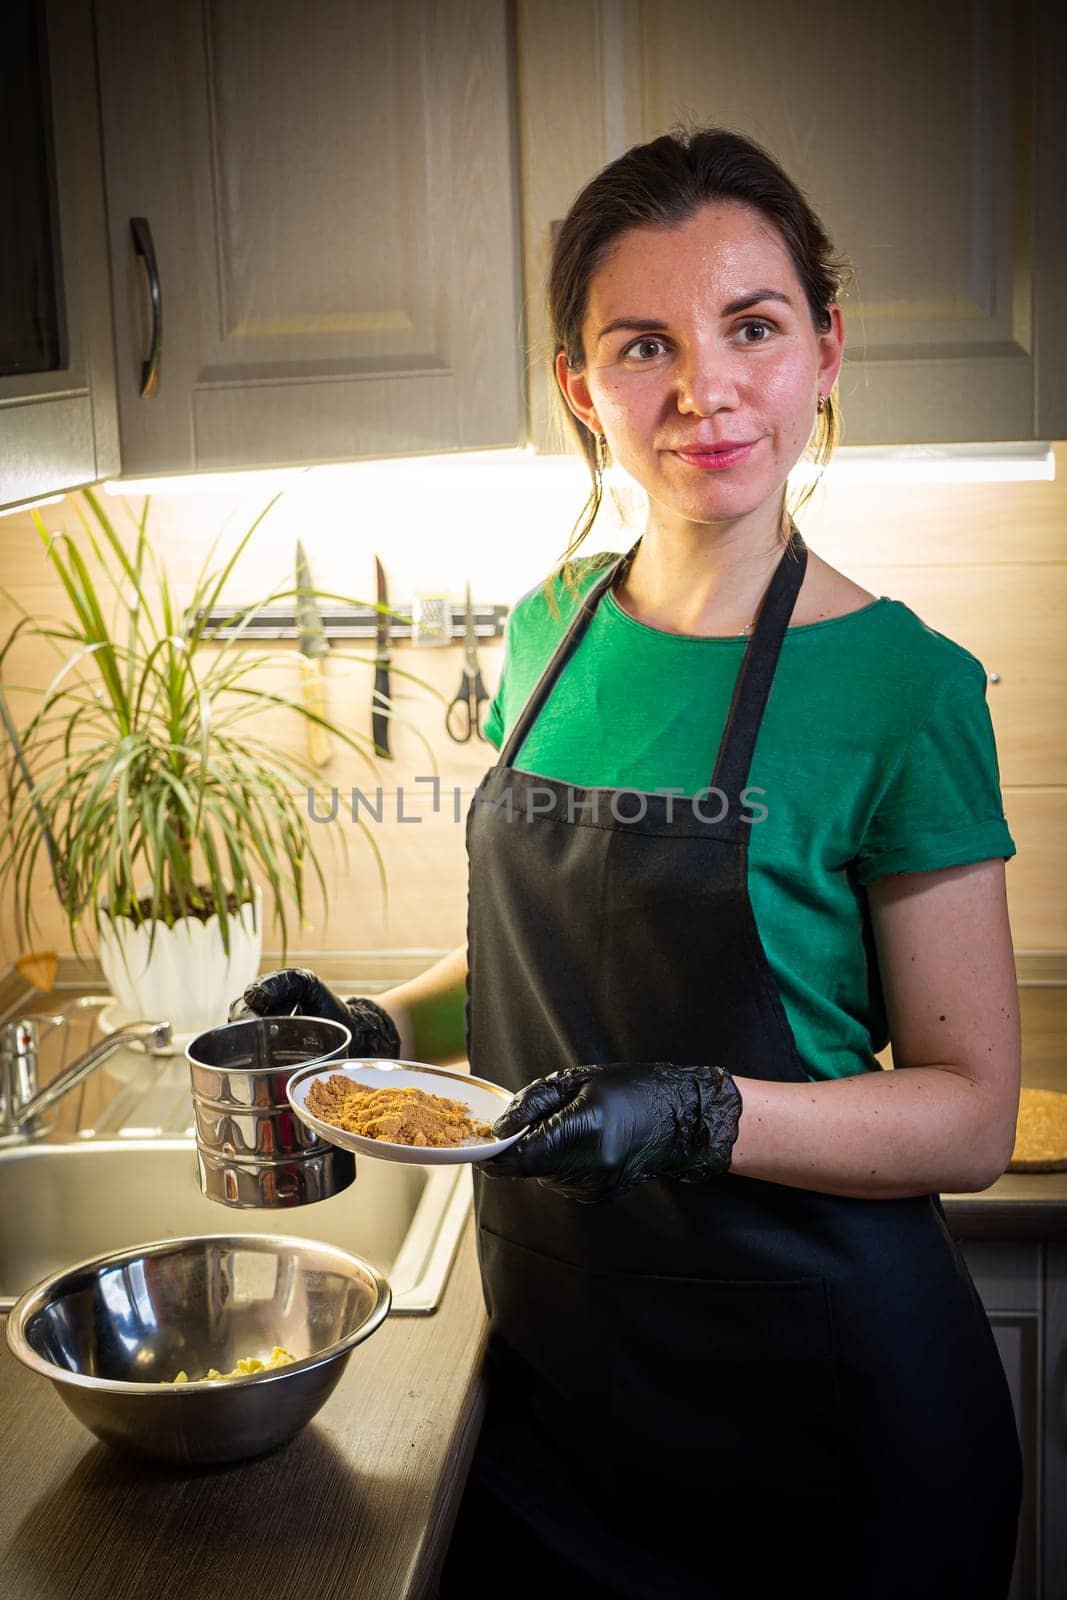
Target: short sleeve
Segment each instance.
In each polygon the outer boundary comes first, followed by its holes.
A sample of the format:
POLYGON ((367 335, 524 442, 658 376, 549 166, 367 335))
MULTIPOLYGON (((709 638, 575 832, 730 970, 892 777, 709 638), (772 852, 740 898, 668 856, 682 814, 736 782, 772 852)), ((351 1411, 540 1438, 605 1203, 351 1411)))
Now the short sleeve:
POLYGON ((953 677, 939 692, 934 707, 906 748, 876 806, 854 862, 859 881, 865 884, 892 874, 930 871, 995 858, 1010 859, 1017 851, 1004 818, 994 733, 986 701, 986 675, 979 662, 973 660, 963 672, 953 677))
POLYGON ((483 731, 486 739, 498 749, 502 746, 505 724, 505 715, 504 710, 509 672, 509 662, 511 654, 510 634, 514 612, 505 627, 505 653, 499 683, 483 723, 483 731))
POLYGON ((498 690, 497 695, 493 698, 483 724, 483 731, 486 739, 498 749, 501 747, 503 735, 503 722, 501 706, 502 698, 502 690, 498 690))

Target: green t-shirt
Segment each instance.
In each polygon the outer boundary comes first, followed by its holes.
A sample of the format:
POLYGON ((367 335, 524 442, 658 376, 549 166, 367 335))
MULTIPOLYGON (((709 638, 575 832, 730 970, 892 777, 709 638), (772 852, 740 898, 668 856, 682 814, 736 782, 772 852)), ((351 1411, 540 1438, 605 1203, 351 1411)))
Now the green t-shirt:
MULTIPOLYGON (((788 629, 749 772, 748 816, 767 814, 750 828, 749 893, 759 931, 804 1063, 812 1078, 838 1077, 879 1067, 874 1057, 890 1041, 864 885, 892 873, 927 871, 1016 854, 1003 814, 995 742, 985 697, 986 671, 971 653, 928 626, 902 602, 883 597, 850 614, 788 629)), ((697 794, 709 784, 745 641, 665 633, 628 617, 609 591, 512 763, 517 768, 575 786, 697 794)), ((490 741, 501 745, 577 606, 559 577, 555 578, 561 617, 553 618, 541 587, 527 593, 509 616, 502 680, 485 726, 490 741)), ((576 564, 579 588, 584 594, 601 573, 603 561, 587 558, 576 564)))

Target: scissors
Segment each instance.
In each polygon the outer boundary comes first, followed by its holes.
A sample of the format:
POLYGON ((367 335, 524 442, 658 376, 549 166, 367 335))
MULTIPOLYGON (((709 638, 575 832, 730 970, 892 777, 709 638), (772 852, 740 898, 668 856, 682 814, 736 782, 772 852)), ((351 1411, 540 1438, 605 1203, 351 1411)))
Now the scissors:
POLYGON ((464 654, 463 675, 457 694, 448 705, 445 721, 448 734, 457 743, 468 743, 473 736, 484 742, 482 706, 490 701, 479 667, 476 645, 476 633, 473 616, 469 582, 466 586, 466 617, 464 635, 464 654))

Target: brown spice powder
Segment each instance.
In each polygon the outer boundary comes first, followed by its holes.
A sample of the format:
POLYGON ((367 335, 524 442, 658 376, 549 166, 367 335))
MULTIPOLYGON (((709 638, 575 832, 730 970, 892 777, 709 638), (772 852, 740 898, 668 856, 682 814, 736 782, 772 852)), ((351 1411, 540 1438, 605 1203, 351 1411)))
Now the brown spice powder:
POLYGON ((485 1123, 473 1121, 468 1104, 410 1087, 405 1088, 375 1089, 357 1084, 340 1073, 313 1082, 307 1097, 308 1108, 324 1121, 360 1136, 417 1147, 456 1147, 469 1138, 492 1139, 491 1127, 485 1123))

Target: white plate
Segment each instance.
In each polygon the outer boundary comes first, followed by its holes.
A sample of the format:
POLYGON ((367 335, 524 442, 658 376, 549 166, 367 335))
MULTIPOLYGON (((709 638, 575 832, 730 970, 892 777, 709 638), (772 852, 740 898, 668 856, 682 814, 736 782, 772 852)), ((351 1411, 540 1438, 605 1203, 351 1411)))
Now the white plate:
POLYGON ((362 1059, 311 1065, 294 1073, 287 1084, 288 1099, 296 1115, 324 1140, 355 1153, 403 1163, 430 1165, 475 1162, 492 1158, 516 1143, 524 1129, 504 1139, 485 1141, 470 1139, 458 1146, 432 1147, 405 1145, 354 1134, 320 1119, 305 1104, 313 1082, 340 1074, 367 1088, 382 1089, 412 1087, 466 1103, 474 1120, 493 1124, 514 1098, 507 1089, 471 1075, 405 1061, 362 1059))

